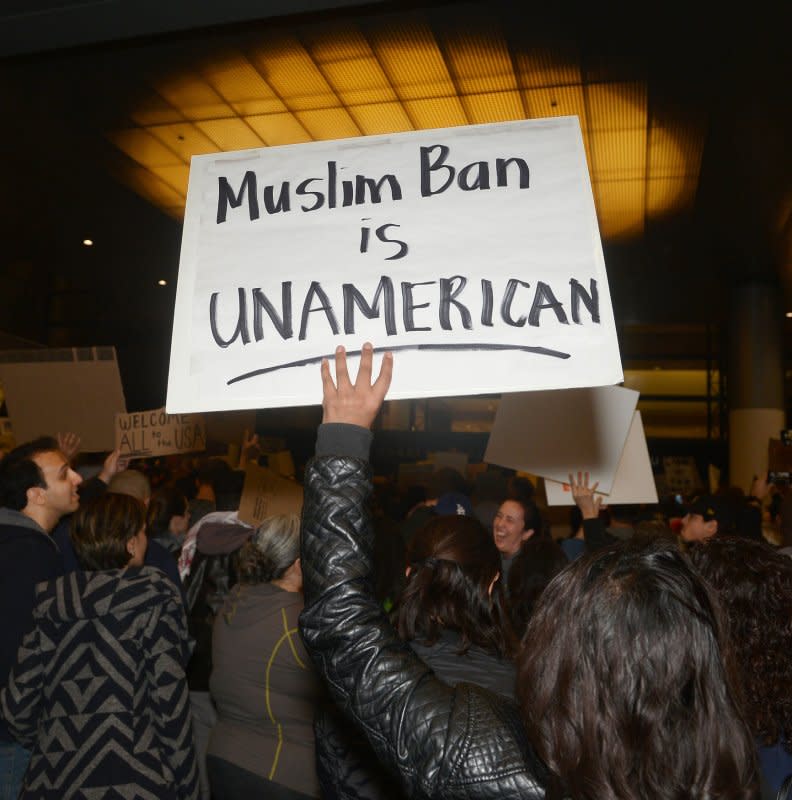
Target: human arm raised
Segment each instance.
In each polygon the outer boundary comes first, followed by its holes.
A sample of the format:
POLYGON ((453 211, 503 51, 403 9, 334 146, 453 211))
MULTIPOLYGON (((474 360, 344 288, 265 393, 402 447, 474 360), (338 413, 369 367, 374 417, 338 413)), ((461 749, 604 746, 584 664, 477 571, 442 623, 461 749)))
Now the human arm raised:
POLYGON ((309 463, 306 473, 302 533, 302 563, 306 603, 299 625, 307 648, 336 703, 366 735, 381 761, 400 776, 408 795, 418 797, 529 798, 542 797, 529 756, 516 708, 480 689, 462 684, 453 689, 440 681, 397 636, 375 599, 373 587, 373 533, 367 509, 372 487, 371 471, 366 458, 370 427, 385 396, 393 370, 392 359, 386 355, 377 381, 371 382, 373 350, 369 344, 362 349, 361 364, 354 385, 349 378, 344 350, 336 352, 337 384, 330 376, 329 364, 322 364, 324 420, 317 439, 317 457, 309 463))

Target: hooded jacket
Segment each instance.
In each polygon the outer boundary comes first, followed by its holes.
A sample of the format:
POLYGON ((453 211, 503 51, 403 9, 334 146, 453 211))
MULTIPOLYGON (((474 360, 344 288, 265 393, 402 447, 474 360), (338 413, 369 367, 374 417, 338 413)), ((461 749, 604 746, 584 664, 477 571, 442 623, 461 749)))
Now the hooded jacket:
POLYGON ((418 798, 455 798, 495 800, 543 798, 546 770, 529 746, 515 703, 481 688, 463 682, 452 688, 441 681, 397 635, 378 606, 372 591, 372 531, 366 506, 373 486, 366 457, 371 434, 360 427, 334 424, 320 426, 316 457, 306 471, 302 534, 302 562, 306 605, 299 621, 305 644, 337 705, 363 730, 381 762, 400 777, 406 795, 418 798))
POLYGON ((33 751, 20 797, 46 800, 64 797, 69 788, 75 797, 155 797, 159 800, 198 798, 198 779, 184 666, 188 657, 186 622, 179 593, 170 580, 156 569, 146 567, 70 574, 38 586, 33 628, 25 637, 17 661, 0 696, 0 711, 16 740, 33 751))
MULTIPOLYGON (((0 628, 0 687, 5 685, 24 636, 32 627, 36 583, 54 579, 63 573, 62 557, 57 546, 49 534, 34 521, 21 512, 7 508, 0 508, 0 617, 4 621, 0 628)), ((0 718, 0 741, 11 742, 14 738, 0 718)))

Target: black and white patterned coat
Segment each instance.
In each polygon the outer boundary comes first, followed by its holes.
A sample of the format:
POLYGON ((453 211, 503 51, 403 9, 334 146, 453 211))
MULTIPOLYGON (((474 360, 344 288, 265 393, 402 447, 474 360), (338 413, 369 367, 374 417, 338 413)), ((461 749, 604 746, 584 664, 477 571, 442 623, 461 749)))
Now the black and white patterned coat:
POLYGON ((178 589, 158 570, 148 567, 89 573, 73 573, 38 586, 33 629, 26 635, 8 683, 0 695, 0 710, 12 734, 33 753, 23 784, 21 798, 150 798, 158 800, 198 798, 198 778, 184 668, 189 654, 185 615, 178 589))

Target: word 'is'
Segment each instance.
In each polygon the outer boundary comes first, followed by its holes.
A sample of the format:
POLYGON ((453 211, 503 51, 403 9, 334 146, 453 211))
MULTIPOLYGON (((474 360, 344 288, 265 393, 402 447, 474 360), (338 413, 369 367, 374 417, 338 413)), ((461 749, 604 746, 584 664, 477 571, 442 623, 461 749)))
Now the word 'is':
MULTIPOLYGON (((381 203, 386 189, 391 201, 402 200, 402 188, 395 174, 385 174, 378 178, 357 174, 351 179, 339 179, 339 167, 336 161, 327 161, 326 175, 305 178, 293 187, 290 181, 282 181, 276 195, 276 186, 267 184, 262 188, 261 197, 266 213, 271 214, 291 211, 296 202, 302 212, 316 211, 324 207, 331 209, 356 205, 381 203)), ((529 188, 530 172, 525 160, 518 157, 496 158, 493 167, 486 161, 475 161, 459 168, 448 163, 451 151, 448 146, 439 144, 420 148, 420 197, 441 194, 455 185, 462 191, 478 191, 492 189, 493 183, 497 187, 508 187, 510 179, 518 184, 520 189, 529 188)), ((259 188, 256 173, 248 169, 236 190, 225 176, 218 177, 217 225, 226 222, 229 207, 238 208, 246 201, 250 221, 260 218, 259 188)))
MULTIPOLYGON (((452 313, 462 329, 471 330, 474 324, 469 299, 460 297, 468 283, 468 278, 458 275, 434 281, 400 282, 400 305, 403 333, 434 330, 428 318, 434 311, 440 330, 453 330, 452 313), (413 293, 417 287, 427 287, 437 285, 436 303, 418 301, 413 293), (416 311, 420 311, 424 318, 416 321, 416 311)), ((558 323, 569 325, 569 319, 563 303, 547 283, 540 281, 533 287, 527 282, 512 277, 507 282, 501 297, 497 317, 492 280, 480 279, 480 325, 491 328, 501 321, 510 327, 540 326, 542 312, 551 313, 558 323)), ((247 291, 241 287, 237 289, 237 321, 233 331, 221 331, 218 321, 219 291, 211 294, 209 312, 212 337, 219 347, 226 348, 240 338, 243 344, 251 343, 251 307, 253 338, 257 341, 264 339, 265 317, 284 341, 294 336, 292 281, 281 283, 280 311, 260 288, 251 289, 249 304, 247 291)), ((397 295, 393 280, 387 276, 382 276, 370 301, 351 283, 342 284, 342 317, 344 334, 354 334, 357 312, 368 319, 382 318, 387 336, 397 335, 397 295)), ((298 340, 306 339, 311 315, 323 315, 332 334, 338 335, 341 329, 336 311, 326 291, 318 281, 312 281, 302 302, 298 340)), ((581 324, 581 305, 585 307, 593 324, 600 324, 599 299, 597 280, 591 278, 588 291, 574 277, 569 282, 569 311, 573 323, 581 324)))

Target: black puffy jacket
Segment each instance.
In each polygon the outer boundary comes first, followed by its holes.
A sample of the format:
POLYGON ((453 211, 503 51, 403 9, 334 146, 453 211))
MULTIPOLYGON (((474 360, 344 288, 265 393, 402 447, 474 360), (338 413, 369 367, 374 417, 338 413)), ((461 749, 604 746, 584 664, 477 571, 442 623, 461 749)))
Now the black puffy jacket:
POLYGON ((302 535, 302 564, 306 605, 301 616, 301 630, 306 645, 337 703, 366 734, 380 760, 399 775, 409 797, 501 800, 543 798, 546 771, 529 746, 514 703, 471 684, 445 685, 398 637, 375 600, 372 585, 372 533, 366 505, 371 491, 371 472, 366 460, 350 456, 367 433, 353 426, 322 425, 317 444, 318 457, 309 464, 306 472, 302 535))

